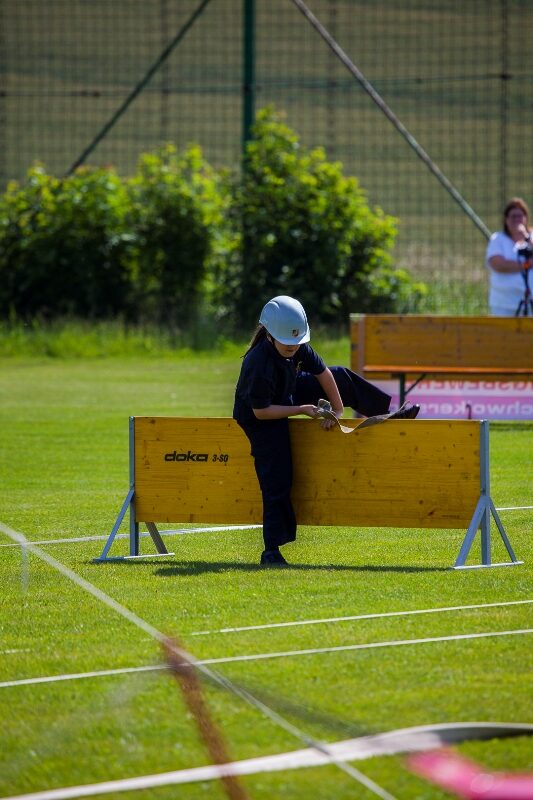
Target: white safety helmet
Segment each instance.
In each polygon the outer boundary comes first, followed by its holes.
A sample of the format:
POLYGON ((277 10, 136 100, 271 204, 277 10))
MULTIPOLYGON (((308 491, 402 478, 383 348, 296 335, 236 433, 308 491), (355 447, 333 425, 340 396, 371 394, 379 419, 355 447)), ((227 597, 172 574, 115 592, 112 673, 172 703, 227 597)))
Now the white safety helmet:
POLYGON ((273 338, 282 344, 289 345, 298 345, 310 341, 310 331, 305 311, 300 302, 292 297, 282 295, 271 299, 264 307, 261 313, 259 321, 273 338))

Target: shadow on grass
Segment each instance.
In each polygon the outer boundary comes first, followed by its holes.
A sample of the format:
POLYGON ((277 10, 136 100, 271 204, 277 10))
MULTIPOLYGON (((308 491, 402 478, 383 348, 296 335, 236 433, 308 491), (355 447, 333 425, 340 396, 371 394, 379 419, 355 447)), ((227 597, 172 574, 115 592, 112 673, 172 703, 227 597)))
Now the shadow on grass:
POLYGON ((417 573, 422 572, 448 572, 448 567, 438 567, 387 565, 350 565, 328 564, 297 564, 292 563, 282 567, 267 567, 252 563, 220 562, 191 561, 174 563, 170 566, 156 568, 155 574, 162 577, 170 577, 190 575, 198 575, 206 573, 221 573, 229 571, 250 572, 288 572, 297 570, 301 572, 308 571, 341 571, 370 573, 375 572, 417 573))

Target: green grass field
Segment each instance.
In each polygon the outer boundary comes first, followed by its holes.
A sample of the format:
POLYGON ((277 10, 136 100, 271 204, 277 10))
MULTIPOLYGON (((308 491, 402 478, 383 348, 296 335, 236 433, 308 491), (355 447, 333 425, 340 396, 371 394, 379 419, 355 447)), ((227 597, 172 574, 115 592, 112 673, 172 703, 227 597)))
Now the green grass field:
MULTIPOLYGON (((178 637, 197 658, 205 659, 485 633, 524 631, 531 629, 531 604, 503 605, 532 599, 531 509, 500 512, 522 567, 450 571, 463 538, 462 531, 424 531, 397 529, 300 528, 297 541, 284 549, 293 567, 278 572, 259 568, 260 531, 200 532, 165 539, 176 556, 135 562, 95 564, 105 540, 67 541, 109 534, 128 487, 128 419, 129 415, 229 416, 241 349, 229 346, 224 352, 61 359, 21 357, 0 358, 0 523, 44 544, 41 548, 163 633, 178 637), (220 629, 475 605, 482 607, 220 633, 220 629)), ((0 798, 72 785, 147 775, 207 764, 209 760, 174 680, 162 670, 127 672, 51 682, 4 685, 21 680, 149 666, 162 662, 158 642, 31 554, 26 572, 19 547, 1 532, 0 701, 3 722, 0 737, 0 798)), ((433 723, 476 721, 533 722, 533 653, 531 632, 223 663, 213 668, 259 694, 307 734, 331 742, 365 733, 433 723), (301 717, 283 706, 285 701, 337 718, 336 726, 301 717)), ((305 746, 235 696, 207 686, 206 697, 235 760, 283 752, 305 746)), ((532 506, 533 424, 492 424, 491 429, 492 494, 496 507, 532 506)), ((376 796, 334 766, 253 775, 242 780, 251 798, 368 798, 376 796)), ((391 755, 353 764, 398 800, 435 800, 449 796, 408 772, 403 757, 391 755)), ((533 770, 531 739, 521 738, 462 744, 458 750, 495 770, 533 770)), ((177 788, 170 786, 130 792, 137 800, 225 797, 219 782, 205 782, 177 788)), ((328 362, 347 363, 346 339, 317 344, 328 362)), ((506 560, 494 536, 494 560, 506 560)), ((115 542, 116 552, 125 552, 126 543, 115 542)))

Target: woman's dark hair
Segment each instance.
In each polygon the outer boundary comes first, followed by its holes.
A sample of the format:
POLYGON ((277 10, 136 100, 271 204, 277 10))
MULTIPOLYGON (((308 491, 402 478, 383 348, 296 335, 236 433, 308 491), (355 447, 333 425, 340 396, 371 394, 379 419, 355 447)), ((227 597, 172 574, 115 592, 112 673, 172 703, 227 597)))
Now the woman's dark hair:
POLYGON ((529 230, 529 222, 530 212, 527 204, 521 197, 514 197, 508 201, 503 211, 503 225, 505 233, 509 236, 512 236, 507 226, 507 217, 511 210, 518 208, 526 215, 526 226, 529 230))
POLYGON ((243 357, 244 357, 256 346, 265 338, 267 337, 268 333, 267 329, 261 324, 259 324, 256 329, 254 333, 246 351, 243 357))

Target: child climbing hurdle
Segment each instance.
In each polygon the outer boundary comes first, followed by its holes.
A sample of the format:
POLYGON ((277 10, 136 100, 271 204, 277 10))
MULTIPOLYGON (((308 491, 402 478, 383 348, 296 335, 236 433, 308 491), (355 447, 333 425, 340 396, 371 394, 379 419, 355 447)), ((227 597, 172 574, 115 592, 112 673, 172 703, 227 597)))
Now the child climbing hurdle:
MULTIPOLYGON (((319 399, 326 397, 335 416, 341 418, 345 405, 368 417, 387 413, 391 400, 390 396, 347 368, 336 366, 329 368, 310 345, 310 330, 304 308, 297 299, 281 295, 268 301, 261 312, 259 323, 244 358, 236 388, 233 416, 248 437, 263 500, 263 529, 264 549, 259 563, 268 566, 283 566, 288 565, 279 548, 296 538, 297 523, 291 500, 292 476, 292 462, 288 418, 299 415, 321 420, 321 426, 327 431, 335 425, 335 421, 323 418, 318 403, 319 399)), ((402 406, 391 418, 411 419, 416 417, 420 409, 418 405, 402 406)))

